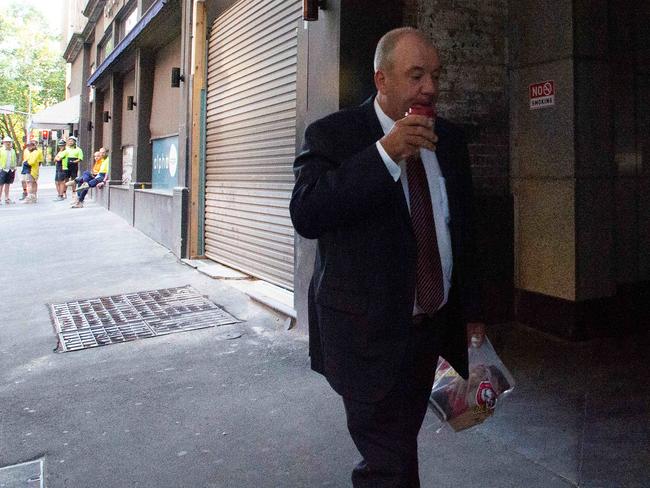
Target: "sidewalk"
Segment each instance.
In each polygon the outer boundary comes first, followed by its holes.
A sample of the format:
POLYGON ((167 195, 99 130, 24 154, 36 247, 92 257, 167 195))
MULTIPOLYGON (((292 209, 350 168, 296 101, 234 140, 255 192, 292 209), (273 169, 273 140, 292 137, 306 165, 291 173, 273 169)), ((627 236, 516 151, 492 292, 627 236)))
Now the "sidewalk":
MULTIPOLYGON (((253 302, 239 290, 179 262, 171 253, 91 201, 82 209, 70 210, 68 202, 51 202, 55 195, 48 168, 44 167, 38 205, 0 206, 0 246, 5 257, 2 275, 4 298, 0 303, 0 467, 43 458, 47 488, 126 487, 155 488, 242 488, 349 487, 349 472, 359 457, 346 431, 342 402, 321 377, 309 371, 306 335, 300 331, 285 331, 283 318, 253 302), (243 322, 237 324, 197 330, 63 354, 53 352, 56 342, 46 304, 189 284, 243 322)), ((650 387, 647 380, 650 337, 568 344, 515 324, 493 327, 490 338, 519 383, 499 413, 480 427, 461 433, 439 432, 435 417, 428 413, 420 438, 422 488, 552 488, 559 487, 625 488, 650 487, 650 387)), ((0 470, 0 487, 36 486, 12 484, 0 470)), ((12 186, 13 198, 19 197, 19 183, 12 186)))

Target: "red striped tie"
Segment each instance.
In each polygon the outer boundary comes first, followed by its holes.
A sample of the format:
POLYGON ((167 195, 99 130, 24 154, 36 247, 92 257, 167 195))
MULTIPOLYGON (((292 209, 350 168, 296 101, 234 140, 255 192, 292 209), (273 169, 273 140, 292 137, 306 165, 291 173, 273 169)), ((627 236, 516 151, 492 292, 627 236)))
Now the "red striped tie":
POLYGON ((407 159, 407 176, 409 191, 411 218, 417 245, 417 273, 416 282, 417 304, 426 314, 432 314, 437 311, 444 298, 444 288, 441 264, 429 187, 424 167, 421 159, 418 155, 407 159))

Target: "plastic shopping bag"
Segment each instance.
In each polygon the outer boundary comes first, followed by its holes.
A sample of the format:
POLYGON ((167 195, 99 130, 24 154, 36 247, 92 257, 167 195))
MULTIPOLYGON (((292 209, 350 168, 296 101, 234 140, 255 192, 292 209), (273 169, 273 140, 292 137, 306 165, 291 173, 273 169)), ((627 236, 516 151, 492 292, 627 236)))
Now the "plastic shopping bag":
POLYGON ((498 404, 502 398, 513 390, 515 383, 513 377, 498 357, 488 338, 484 337, 482 341, 474 341, 469 348, 469 377, 466 382, 443 358, 439 358, 436 370, 436 375, 430 398, 430 406, 442 422, 446 422, 455 431, 460 431, 481 423, 493 414, 498 404))

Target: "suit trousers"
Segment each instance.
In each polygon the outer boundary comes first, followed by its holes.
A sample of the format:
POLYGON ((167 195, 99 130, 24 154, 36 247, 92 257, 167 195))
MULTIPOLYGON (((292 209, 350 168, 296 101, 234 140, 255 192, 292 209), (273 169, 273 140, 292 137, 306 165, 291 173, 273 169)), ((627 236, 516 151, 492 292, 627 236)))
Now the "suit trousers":
POLYGON ((353 441, 364 459, 352 471, 353 488, 419 488, 418 453, 417 437, 427 411, 428 401, 434 379, 439 350, 440 332, 446 321, 445 306, 433 316, 412 323, 408 344, 397 382, 387 395, 378 402, 370 403, 359 402, 347 397, 343 397, 349 431, 353 441))

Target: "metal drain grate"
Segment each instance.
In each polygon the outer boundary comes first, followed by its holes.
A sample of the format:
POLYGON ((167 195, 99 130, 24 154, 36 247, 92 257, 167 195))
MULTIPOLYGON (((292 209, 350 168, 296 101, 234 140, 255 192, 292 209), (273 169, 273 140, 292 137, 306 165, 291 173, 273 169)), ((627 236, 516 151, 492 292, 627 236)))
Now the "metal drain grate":
POLYGON ((19 487, 44 488, 44 468, 42 459, 37 460, 4 467, 0 467, 0 488, 6 487, 9 488, 19 487))
POLYGON ((50 305, 51 314, 58 340, 58 352, 65 352, 118 343, 178 332, 237 323, 239 321, 208 300, 188 285, 183 287, 155 290, 54 304, 50 305))

